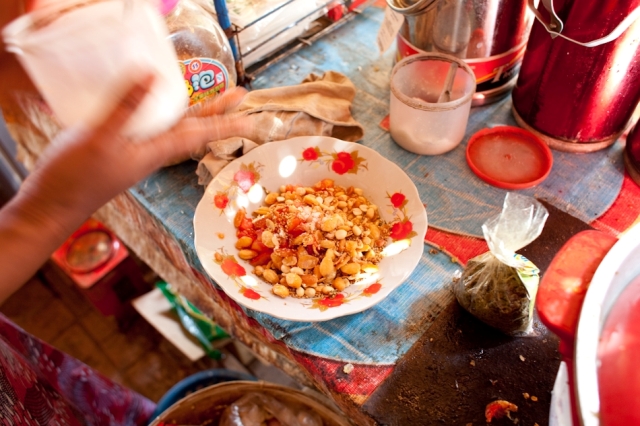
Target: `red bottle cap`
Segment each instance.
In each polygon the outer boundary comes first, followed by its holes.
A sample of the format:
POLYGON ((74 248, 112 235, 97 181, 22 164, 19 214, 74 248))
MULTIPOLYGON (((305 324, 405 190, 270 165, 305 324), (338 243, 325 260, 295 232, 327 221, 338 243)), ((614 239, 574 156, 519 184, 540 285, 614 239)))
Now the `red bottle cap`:
POLYGON ((535 186, 544 180, 550 172, 553 164, 553 157, 550 149, 543 141, 532 133, 519 127, 509 126, 498 126, 496 127, 483 129, 472 135, 467 145, 466 154, 467 163, 473 172, 484 181, 494 186, 505 189, 523 189, 535 186))

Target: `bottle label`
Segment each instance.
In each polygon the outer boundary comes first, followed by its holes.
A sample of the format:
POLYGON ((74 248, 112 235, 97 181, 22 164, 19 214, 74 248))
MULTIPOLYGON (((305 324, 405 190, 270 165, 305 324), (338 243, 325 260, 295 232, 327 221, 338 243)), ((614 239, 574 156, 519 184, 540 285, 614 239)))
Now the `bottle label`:
POLYGON ((210 58, 191 58, 180 63, 182 72, 187 90, 190 98, 189 105, 190 106, 208 97, 223 93, 228 88, 229 80, 228 72, 224 65, 218 61, 210 58))

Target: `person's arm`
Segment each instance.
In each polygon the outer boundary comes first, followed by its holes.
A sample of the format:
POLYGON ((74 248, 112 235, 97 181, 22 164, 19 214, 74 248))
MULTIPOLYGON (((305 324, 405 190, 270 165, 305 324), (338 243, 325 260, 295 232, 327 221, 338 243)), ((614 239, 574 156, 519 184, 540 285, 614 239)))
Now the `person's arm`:
POLYGON ((182 158, 208 141, 246 134, 249 124, 247 118, 221 114, 240 101, 246 92, 242 89, 236 89, 215 100, 208 108, 206 116, 186 117, 166 133, 148 140, 132 141, 120 136, 120 131, 148 92, 148 84, 137 84, 130 90, 103 124, 94 129, 73 129, 63 132, 46 150, 35 169, 24 182, 18 192, 0 212, 0 304, 30 278, 59 246, 96 210, 110 199, 174 158, 182 158))

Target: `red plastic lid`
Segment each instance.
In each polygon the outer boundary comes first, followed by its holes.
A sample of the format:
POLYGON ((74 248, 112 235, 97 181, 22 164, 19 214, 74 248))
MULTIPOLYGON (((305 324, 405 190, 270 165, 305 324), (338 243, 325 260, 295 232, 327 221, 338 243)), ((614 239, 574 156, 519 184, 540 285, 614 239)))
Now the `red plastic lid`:
POLYGON ((472 135, 467 145, 466 154, 467 163, 473 172, 484 181, 499 188, 510 189, 523 189, 535 186, 544 180, 550 172, 553 164, 553 157, 550 149, 543 141, 532 133, 522 128, 511 126, 498 126, 496 127, 483 129, 472 135))

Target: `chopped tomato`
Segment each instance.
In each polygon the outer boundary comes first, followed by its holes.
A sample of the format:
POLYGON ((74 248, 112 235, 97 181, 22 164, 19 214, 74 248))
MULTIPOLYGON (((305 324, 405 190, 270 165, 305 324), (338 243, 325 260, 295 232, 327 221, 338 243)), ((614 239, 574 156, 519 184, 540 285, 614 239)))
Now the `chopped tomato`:
POLYGON ((265 229, 267 226, 266 222, 266 218, 262 217, 264 218, 257 219, 254 223, 254 227, 258 229, 265 229))
POLYGON ((271 255, 272 251, 273 250, 269 249, 266 251, 261 252, 255 257, 249 261, 250 264, 255 267, 256 266, 263 266, 267 264, 268 264, 271 259, 271 255))
POLYGON ((518 408, 516 405, 505 400, 497 400, 488 404, 485 409, 485 414, 486 420, 489 424, 494 418, 497 419, 504 417, 505 415, 510 418, 510 412, 517 412, 518 408))
POLYGON ((249 237, 253 240, 256 240, 257 236, 255 231, 251 229, 244 230, 238 229, 236 232, 236 236, 238 239, 244 236, 248 236, 249 237))
POLYGON ((251 229, 252 230, 255 228, 253 223, 251 219, 246 217, 244 218, 243 218, 239 226, 238 225, 238 229, 243 230, 247 230, 251 229))
POLYGON ((295 238, 296 237, 300 235, 306 231, 302 225, 304 221, 300 218, 296 216, 289 220, 287 226, 287 231, 290 236, 295 238))
POLYGON ((268 247, 258 239, 257 239, 250 245, 251 250, 258 251, 256 252, 273 251, 268 247))
POLYGON ((288 221, 287 227, 287 231, 290 232, 296 228, 303 222, 301 218, 297 216, 295 216, 288 221))
POLYGON ((334 181, 331 179, 323 179, 323 180, 319 182, 316 186, 316 188, 323 189, 332 188, 334 185, 334 181))

